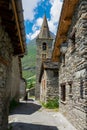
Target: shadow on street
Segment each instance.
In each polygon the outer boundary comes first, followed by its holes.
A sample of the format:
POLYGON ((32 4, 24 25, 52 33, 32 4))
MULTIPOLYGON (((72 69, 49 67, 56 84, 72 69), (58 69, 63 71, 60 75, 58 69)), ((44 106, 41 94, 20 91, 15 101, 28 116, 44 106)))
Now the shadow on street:
POLYGON ((12 130, 57 130, 59 129, 55 126, 51 126, 43 125, 35 124, 31 124, 16 122, 18 123, 14 123, 10 124, 10 125, 14 126, 12 130))
POLYGON ((29 102, 30 100, 31 99, 27 100, 27 102, 20 102, 20 103, 10 114, 10 115, 19 114, 24 114, 28 115, 32 114, 37 111, 41 108, 41 105, 36 104, 32 102, 29 102))

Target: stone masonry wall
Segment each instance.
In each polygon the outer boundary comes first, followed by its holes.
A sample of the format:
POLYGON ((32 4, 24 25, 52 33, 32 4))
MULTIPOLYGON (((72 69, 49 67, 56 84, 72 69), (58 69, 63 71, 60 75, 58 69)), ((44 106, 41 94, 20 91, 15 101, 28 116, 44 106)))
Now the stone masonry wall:
POLYGON ((47 87, 46 100, 47 102, 50 98, 50 100, 56 98, 58 98, 59 94, 58 96, 59 92, 58 81, 58 75, 55 75, 54 77, 54 70, 47 70, 47 81, 46 85, 47 87))
POLYGON ((9 85, 7 86, 11 86, 11 99, 13 99, 13 98, 17 101, 19 101, 20 93, 20 86, 19 88, 20 84, 20 71, 19 64, 19 60, 18 56, 13 56, 12 59, 12 66, 11 70, 12 70, 10 74, 10 76, 8 80, 9 82, 8 81, 9 85))
POLYGON ((9 103, 10 101, 13 97, 18 100, 19 94, 19 83, 20 81, 19 76, 20 78, 19 70, 18 61, 18 57, 14 57, 13 54, 13 49, 11 41, 8 35, 5 31, 0 22, 0 130, 7 130, 8 125, 8 121, 9 107, 9 103))
POLYGON ((58 86, 58 82, 57 78, 58 80, 58 75, 54 76, 54 70, 46 69, 48 70, 45 70, 43 75, 42 78, 40 86, 40 99, 41 101, 46 103, 48 100, 52 100, 53 99, 58 98, 58 93, 59 91, 58 86))
POLYGON ((75 11, 70 28, 68 33, 68 37, 69 37, 71 32, 72 32, 74 26, 76 28, 74 46, 71 39, 68 39, 68 46, 67 51, 65 55, 65 64, 63 67, 62 62, 60 66, 59 77, 59 86, 60 106, 60 110, 71 122, 78 130, 87 130, 87 0, 79 0, 79 3, 75 11), (61 85, 65 85, 66 91, 66 100, 63 102, 61 99, 62 95, 61 90, 61 85), (72 87, 71 94, 70 92, 70 83, 72 87))
POLYGON ((0 23, 0 130, 6 130, 8 123, 8 112, 9 104, 9 100, 10 94, 9 96, 8 86, 6 85, 8 78, 9 75, 11 71, 11 66, 12 54, 13 50, 11 45, 10 40, 7 33, 5 31, 1 25, 0 23))
POLYGON ((53 39, 37 39, 36 43, 37 45, 37 49, 36 62, 36 82, 35 93, 35 97, 36 99, 40 99, 40 87, 39 80, 40 72, 42 61, 42 54, 46 54, 46 58, 51 58, 52 50, 52 43, 53 39), (42 50, 42 45, 44 42, 47 43, 47 50, 42 51, 44 50, 42 50))

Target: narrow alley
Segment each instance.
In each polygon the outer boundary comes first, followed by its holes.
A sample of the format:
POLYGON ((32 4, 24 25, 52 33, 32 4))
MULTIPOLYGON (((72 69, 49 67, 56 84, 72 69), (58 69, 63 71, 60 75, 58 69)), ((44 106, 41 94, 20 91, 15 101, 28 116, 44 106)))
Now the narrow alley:
POLYGON ((52 110, 48 110, 43 108, 35 101, 33 99, 29 99, 26 103, 26 101, 21 101, 17 108, 12 111, 9 117, 9 124, 12 128, 12 130, 76 130, 65 118, 65 117, 58 112, 52 110))

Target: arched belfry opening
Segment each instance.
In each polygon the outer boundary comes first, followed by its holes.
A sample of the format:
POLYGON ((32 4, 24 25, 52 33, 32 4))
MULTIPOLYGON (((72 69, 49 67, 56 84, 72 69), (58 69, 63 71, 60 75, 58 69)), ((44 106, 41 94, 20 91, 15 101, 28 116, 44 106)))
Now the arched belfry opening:
POLYGON ((43 42, 42 47, 43 52, 44 51, 47 50, 47 43, 45 42, 43 42))

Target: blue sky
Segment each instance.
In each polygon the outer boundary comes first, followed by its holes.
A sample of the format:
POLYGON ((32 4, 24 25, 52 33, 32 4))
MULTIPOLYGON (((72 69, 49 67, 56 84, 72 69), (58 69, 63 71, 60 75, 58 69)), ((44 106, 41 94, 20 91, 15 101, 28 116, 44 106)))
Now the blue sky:
POLYGON ((42 24, 44 13, 46 13, 46 15, 48 22, 49 28, 52 33, 56 34, 58 22, 59 20, 61 9, 63 1, 64 0, 22 0, 23 7, 24 11, 24 20, 26 35, 26 41, 27 43, 31 40, 35 38, 38 34, 40 30, 40 28, 42 24))

